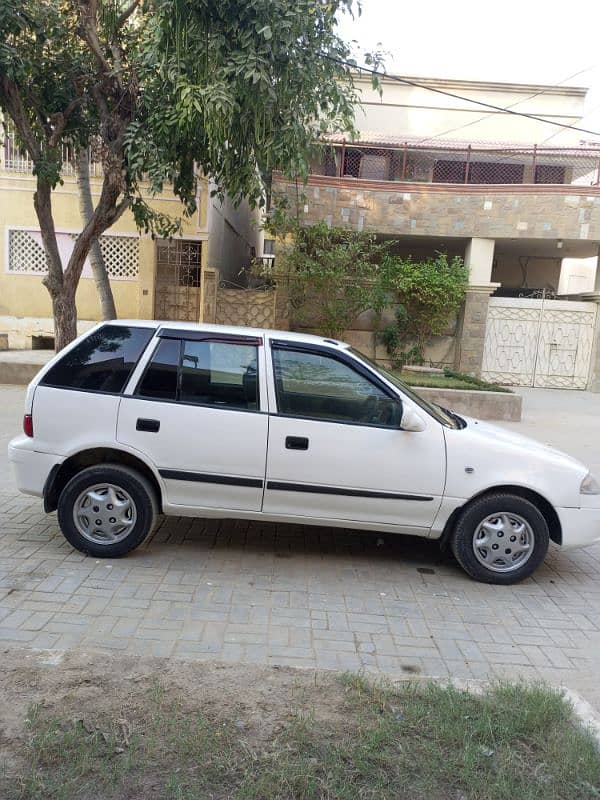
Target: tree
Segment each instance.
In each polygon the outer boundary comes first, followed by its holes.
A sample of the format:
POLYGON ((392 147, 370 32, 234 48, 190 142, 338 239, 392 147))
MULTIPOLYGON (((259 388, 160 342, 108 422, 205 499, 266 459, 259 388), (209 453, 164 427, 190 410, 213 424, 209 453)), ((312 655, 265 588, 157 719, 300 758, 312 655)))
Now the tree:
MULTIPOLYGON (((108 320, 115 319, 117 315, 115 303, 106 266, 100 245, 99 239, 95 239, 90 246, 89 258, 100 303, 102 320, 108 320)), ((90 182, 90 151, 82 148, 76 156, 75 165, 79 196, 80 216, 87 225, 93 216, 94 210, 90 182)))
POLYGON ((195 210, 196 168, 214 179, 219 194, 258 203, 262 196, 262 176, 275 168, 294 178, 305 176, 315 137, 326 130, 351 130, 356 96, 352 81, 349 47, 335 34, 335 15, 352 7, 352 0, 235 0, 213 4, 198 0, 0 0, 0 109, 12 120, 19 142, 33 162, 36 185, 34 204, 49 265, 44 282, 51 296, 57 350, 76 336, 75 294, 84 263, 94 242, 130 207, 139 229, 166 237, 178 231, 180 222, 153 211, 142 195, 143 180, 149 179, 151 192, 160 192, 168 181, 189 215, 195 210), (52 208, 52 192, 59 183, 64 147, 81 151, 98 139, 103 174, 100 199, 76 240, 68 264, 61 264, 52 208))
MULTIPOLYGON (((379 272, 379 265, 386 255, 389 245, 376 242, 374 235, 345 228, 330 228, 323 222, 304 227, 296 221, 287 221, 285 227, 288 238, 278 250, 276 282, 287 290, 291 313, 297 323, 317 329, 326 336, 339 338, 361 312, 371 309, 378 311, 382 309, 386 299, 379 272)), ((277 233, 281 236, 282 230, 278 228, 277 233)))

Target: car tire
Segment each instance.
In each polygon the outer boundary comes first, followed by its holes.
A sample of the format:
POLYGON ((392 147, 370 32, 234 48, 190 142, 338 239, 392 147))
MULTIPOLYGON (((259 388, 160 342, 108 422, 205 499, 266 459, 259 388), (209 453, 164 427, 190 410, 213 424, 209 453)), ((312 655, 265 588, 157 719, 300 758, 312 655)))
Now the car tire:
POLYGON ((474 579, 481 582, 502 585, 515 584, 530 576, 544 560, 549 546, 549 532, 546 520, 538 507, 527 499, 508 493, 494 493, 477 498, 465 508, 457 521, 450 541, 452 552, 463 569, 474 579))
POLYGON ((153 529, 156 521, 158 506, 155 492, 149 481, 134 469, 118 464, 107 463, 83 469, 70 479, 61 492, 58 503, 58 520, 62 533, 75 548, 89 555, 113 558, 125 555, 141 544, 153 529))

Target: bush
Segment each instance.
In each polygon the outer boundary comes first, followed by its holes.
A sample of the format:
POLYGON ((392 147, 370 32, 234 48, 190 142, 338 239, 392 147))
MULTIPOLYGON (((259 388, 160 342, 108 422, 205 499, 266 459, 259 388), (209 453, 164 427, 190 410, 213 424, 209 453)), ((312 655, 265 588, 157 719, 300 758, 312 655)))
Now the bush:
POLYGON ((395 365, 400 367, 405 363, 423 363, 425 342, 431 337, 442 334, 449 323, 457 314, 463 302, 468 284, 468 270, 459 256, 449 259, 445 253, 439 253, 434 257, 420 261, 387 255, 382 263, 380 271, 381 291, 393 302, 397 303, 396 322, 382 331, 382 339, 395 365))
POLYGON ((287 238, 277 255, 277 282, 287 288, 291 313, 296 323, 303 326, 316 328, 325 336, 339 338, 360 313, 370 309, 381 310, 385 302, 379 266, 387 256, 389 244, 377 244, 374 235, 342 228, 330 228, 323 222, 304 227, 291 221, 286 232, 287 238))

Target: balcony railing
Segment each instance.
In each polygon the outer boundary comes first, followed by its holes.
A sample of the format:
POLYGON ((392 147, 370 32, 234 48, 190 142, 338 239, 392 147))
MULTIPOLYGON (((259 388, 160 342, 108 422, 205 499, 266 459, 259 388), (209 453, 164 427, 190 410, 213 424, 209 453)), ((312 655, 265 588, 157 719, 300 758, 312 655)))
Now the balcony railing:
POLYGON ((442 144, 419 145, 407 142, 394 147, 343 141, 339 143, 324 145, 320 157, 316 158, 311 166, 311 173, 315 175, 387 182, 492 185, 513 184, 530 184, 600 186, 600 147, 563 148, 538 146, 509 148, 498 145, 442 144))
MULTIPOLYGON (((26 152, 20 149, 17 144, 13 133, 9 130, 8 134, 5 134, 3 144, 3 156, 1 164, 4 170, 19 173, 31 174, 33 170, 33 163, 26 152)), ((61 173, 66 176, 75 174, 74 153, 73 148, 67 144, 62 144, 62 164, 61 173)), ((96 177, 101 175, 101 165, 97 162, 90 160, 89 168, 91 177, 96 177)))

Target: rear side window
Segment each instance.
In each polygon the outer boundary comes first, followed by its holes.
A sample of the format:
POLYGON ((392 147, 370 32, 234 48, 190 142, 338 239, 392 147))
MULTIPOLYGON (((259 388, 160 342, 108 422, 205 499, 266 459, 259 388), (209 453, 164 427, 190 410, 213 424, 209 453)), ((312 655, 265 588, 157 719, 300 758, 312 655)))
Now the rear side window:
POLYGON ((163 339, 156 349, 136 392, 137 396, 150 399, 177 401, 184 403, 255 411, 259 408, 257 348, 254 344, 205 340, 185 340, 163 339))
POLYGON ((185 341, 183 350, 180 398, 182 402, 196 403, 207 405, 226 406, 241 409, 256 410, 258 406, 257 361, 257 350, 256 346, 233 343, 202 341, 185 341))
POLYGON ((70 389, 110 393, 118 393, 122 392, 136 363, 152 337, 154 333, 153 329, 112 325, 105 325, 81 341, 52 367, 41 380, 41 385, 70 389))

